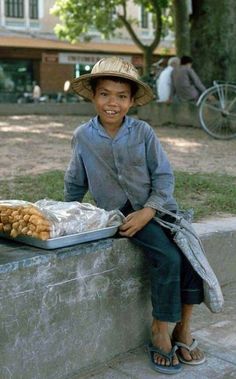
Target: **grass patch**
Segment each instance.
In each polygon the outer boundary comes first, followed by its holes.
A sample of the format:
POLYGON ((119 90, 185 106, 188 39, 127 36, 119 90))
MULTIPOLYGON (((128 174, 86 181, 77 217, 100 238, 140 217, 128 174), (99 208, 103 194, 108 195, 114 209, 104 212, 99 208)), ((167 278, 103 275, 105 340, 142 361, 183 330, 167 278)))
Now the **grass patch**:
MULTIPOLYGON (((184 209, 193 208, 195 221, 205 217, 212 216, 222 213, 236 214, 236 177, 225 175, 211 174, 175 172, 176 180, 175 196, 181 208, 184 209)), ((16 199, 34 202, 40 199, 47 198, 59 201, 63 201, 63 186, 64 172, 56 170, 33 176, 21 176, 11 180, 4 180, 0 182, 0 199, 16 199)), ((92 202, 91 196, 88 194, 83 201, 87 202, 92 202)))
POLYGON ((0 192, 0 199, 16 199, 29 201, 34 202, 40 199, 47 198, 53 199, 59 201, 63 201, 63 182, 64 172, 57 170, 59 171, 51 171, 36 175, 28 176, 21 176, 17 177, 12 180, 5 180, 0 182, 1 187, 0 192))
POLYGON ((180 207, 185 209, 192 208, 194 209, 194 218, 197 220, 201 218, 222 213, 236 214, 236 177, 227 175, 194 173, 175 172, 176 180, 175 196, 180 205, 180 207))

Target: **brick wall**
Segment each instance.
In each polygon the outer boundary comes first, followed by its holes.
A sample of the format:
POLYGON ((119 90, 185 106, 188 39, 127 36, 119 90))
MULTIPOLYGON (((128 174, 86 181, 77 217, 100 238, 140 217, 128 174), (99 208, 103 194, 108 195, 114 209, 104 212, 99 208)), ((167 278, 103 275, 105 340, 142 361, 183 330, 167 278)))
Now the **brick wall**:
POLYGON ((43 93, 59 92, 63 91, 65 81, 68 80, 72 80, 74 76, 74 69, 73 65, 66 64, 52 63, 40 63, 40 80, 41 88, 43 93))

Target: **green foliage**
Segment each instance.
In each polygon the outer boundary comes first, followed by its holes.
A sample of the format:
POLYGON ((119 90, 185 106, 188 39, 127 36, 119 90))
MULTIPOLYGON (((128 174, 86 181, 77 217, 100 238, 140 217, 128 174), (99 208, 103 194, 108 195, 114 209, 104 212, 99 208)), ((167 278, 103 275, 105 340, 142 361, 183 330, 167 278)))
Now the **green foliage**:
POLYGON ((213 80, 236 81, 236 51, 235 47, 236 25, 236 13, 235 0, 230 0, 218 1, 216 7, 216 1, 209 0, 193 1, 193 12, 191 16, 191 24, 190 28, 191 40, 191 52, 194 62, 194 67, 201 79, 206 86, 210 86, 213 80))
POLYGON ((147 0, 134 0, 133 3, 144 7, 147 11, 151 13, 155 13, 155 12, 157 8, 158 7, 162 9, 168 8, 170 4, 170 0, 157 0, 153 1, 147 0))
POLYGON ((120 20, 117 16, 115 7, 122 4, 122 1, 118 0, 111 1, 107 0, 65 0, 56 0, 54 7, 51 9, 51 13, 59 17, 61 23, 56 25, 55 32, 61 38, 67 39, 72 42, 76 42, 80 37, 84 38, 89 31, 98 30, 104 38, 109 38, 113 36, 116 29, 120 28, 122 24, 120 20))
POLYGON ((87 41, 91 39, 92 32, 98 31, 104 39, 108 39, 114 36, 120 28, 125 27, 133 41, 144 53, 144 67, 146 75, 150 70, 151 61, 150 56, 159 43, 162 33, 163 23, 169 22, 169 16, 167 17, 164 11, 169 7, 171 0, 134 0, 135 4, 143 6, 146 11, 152 14, 153 24, 155 26, 153 40, 149 45, 145 45, 136 32, 135 27, 140 21, 128 13, 127 6, 128 1, 122 0, 56 0, 51 12, 55 16, 59 17, 61 23, 56 25, 55 32, 59 38, 68 40, 73 43, 82 38, 87 41))

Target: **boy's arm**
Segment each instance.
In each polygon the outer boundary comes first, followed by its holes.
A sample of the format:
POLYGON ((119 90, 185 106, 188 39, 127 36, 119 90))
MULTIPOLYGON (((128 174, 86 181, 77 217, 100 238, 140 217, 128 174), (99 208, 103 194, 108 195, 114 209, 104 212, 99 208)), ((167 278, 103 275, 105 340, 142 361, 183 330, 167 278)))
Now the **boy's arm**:
POLYGON ((133 236, 140 230, 154 217, 156 213, 155 209, 154 209, 146 207, 142 209, 131 213, 126 217, 125 218, 122 225, 120 226, 119 231, 120 235, 124 236, 125 237, 131 237, 133 236))
POLYGON ((165 207, 166 203, 174 210, 177 209, 177 203, 173 197, 174 185, 174 175, 168 159, 159 141, 151 128, 147 141, 147 161, 151 179, 151 188, 150 195, 142 209, 132 212, 124 219, 124 223, 120 226, 119 231, 120 234, 125 237, 131 237, 135 235, 135 233, 142 229, 155 215, 157 210, 161 207, 165 207))
POLYGON ((64 197, 65 201, 77 201, 81 202, 84 196, 88 190, 88 185, 86 173, 82 160, 79 154, 75 144, 73 146, 72 156, 68 167, 65 174, 64 181, 64 197))
POLYGON ((65 178, 64 187, 64 200, 68 202, 73 201, 83 202, 82 201, 87 191, 87 188, 76 184, 71 182, 68 182, 65 178))
POLYGON ((152 208, 157 210, 161 207, 165 207, 167 203, 172 206, 172 210, 177 209, 177 204, 173 196, 175 181, 173 171, 168 158, 159 140, 156 136, 153 130, 151 130, 148 137, 146 150, 147 152, 147 162, 150 173, 151 181, 151 189, 149 197, 144 205, 144 207, 152 208))

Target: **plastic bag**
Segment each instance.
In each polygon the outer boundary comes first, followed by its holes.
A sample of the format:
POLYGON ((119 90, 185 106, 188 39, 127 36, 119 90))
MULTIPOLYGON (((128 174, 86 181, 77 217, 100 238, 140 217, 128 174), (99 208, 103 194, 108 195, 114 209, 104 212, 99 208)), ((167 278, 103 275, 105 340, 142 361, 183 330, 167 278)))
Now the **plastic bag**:
POLYGON ((35 204, 50 222, 52 226, 51 235, 54 237, 82 232, 92 230, 100 229, 111 226, 118 226, 122 224, 123 217, 122 213, 118 210, 107 211, 88 203, 70 202, 60 202, 44 199, 36 202, 35 204))
POLYGON ((9 233, 11 237, 16 237, 20 235, 30 236, 44 240, 51 238, 105 228, 111 226, 117 226, 121 225, 124 217, 122 213, 118 210, 107 211, 88 203, 70 202, 63 202, 45 199, 33 203, 17 200, 12 200, 0 201, 0 231, 9 233))

